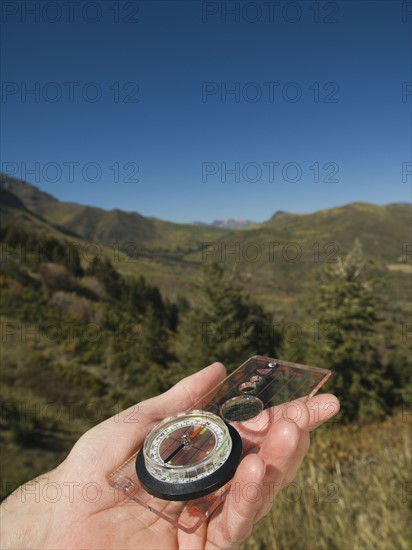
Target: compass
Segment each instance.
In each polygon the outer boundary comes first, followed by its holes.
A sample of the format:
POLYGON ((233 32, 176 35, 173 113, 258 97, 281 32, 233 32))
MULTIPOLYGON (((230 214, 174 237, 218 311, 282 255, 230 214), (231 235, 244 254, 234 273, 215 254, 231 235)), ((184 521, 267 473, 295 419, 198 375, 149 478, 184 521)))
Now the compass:
POLYGON ((109 475, 109 483, 124 494, 127 499, 144 507, 152 513, 187 533, 192 533, 209 518, 226 497, 228 487, 242 456, 242 443, 240 435, 233 426, 257 417, 265 410, 299 399, 306 400, 314 396, 331 375, 331 371, 274 358, 256 355, 250 358, 223 380, 198 399, 193 405, 193 410, 178 413, 157 423, 146 437, 142 447, 109 475))
POLYGON ((140 482, 150 495, 166 500, 183 501, 199 498, 213 492, 223 486, 233 477, 242 455, 242 443, 240 435, 231 425, 226 423, 222 418, 211 412, 200 410, 193 410, 171 416, 158 423, 149 433, 136 459, 136 472, 140 482))

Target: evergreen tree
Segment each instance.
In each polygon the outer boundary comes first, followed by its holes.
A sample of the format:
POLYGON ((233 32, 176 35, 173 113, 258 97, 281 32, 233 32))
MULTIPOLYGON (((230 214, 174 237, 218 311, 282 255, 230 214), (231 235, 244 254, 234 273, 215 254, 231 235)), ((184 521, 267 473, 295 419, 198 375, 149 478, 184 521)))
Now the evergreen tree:
POLYGON ((311 309, 310 313, 315 328, 308 355, 308 363, 321 367, 331 369, 333 373, 329 388, 337 393, 342 402, 342 417, 349 421, 358 418, 371 420, 384 414, 388 409, 388 397, 392 390, 392 381, 383 378, 383 367, 378 349, 379 339, 378 329, 380 320, 378 314, 380 303, 378 287, 363 257, 360 242, 355 242, 354 246, 344 259, 339 258, 338 263, 317 273, 310 295, 311 309))
POLYGON ((164 302, 165 312, 166 325, 169 330, 176 333, 179 320, 179 310, 177 304, 172 302, 168 298, 167 297, 164 302))
POLYGON ((150 305, 153 309, 154 314, 160 323, 165 323, 165 306, 163 301, 162 296, 159 290, 156 286, 148 285, 146 287, 146 303, 150 305))
POLYGON ((125 294, 125 304, 128 309, 136 314, 137 313, 142 313, 146 310, 147 304, 147 293, 146 291, 147 287, 146 282, 143 276, 139 276, 139 278, 129 278, 127 282, 125 294))
POLYGON ((121 298, 123 285, 122 284, 122 278, 113 266, 109 259, 103 257, 102 259, 94 257, 86 273, 97 277, 104 285, 107 292, 113 299, 118 300, 121 298))
POLYGON ((200 283, 202 302, 199 306, 189 309, 181 315, 176 343, 176 355, 185 372, 194 372, 215 361, 222 361, 230 372, 251 356, 256 354, 274 356, 281 339, 279 332, 275 330, 270 315, 245 292, 238 273, 234 271, 230 271, 221 264, 213 262, 204 272, 200 283))
POLYGON ((65 253, 64 264, 72 274, 76 277, 81 277, 83 274, 83 270, 81 264, 80 254, 76 248, 66 245, 65 253))
POLYGON ((141 330, 141 335, 139 341, 139 351, 144 360, 155 363, 161 366, 165 366, 168 358, 167 343, 167 332, 163 325, 162 320, 159 320, 157 316, 156 311, 152 305, 149 304, 144 315, 141 330))

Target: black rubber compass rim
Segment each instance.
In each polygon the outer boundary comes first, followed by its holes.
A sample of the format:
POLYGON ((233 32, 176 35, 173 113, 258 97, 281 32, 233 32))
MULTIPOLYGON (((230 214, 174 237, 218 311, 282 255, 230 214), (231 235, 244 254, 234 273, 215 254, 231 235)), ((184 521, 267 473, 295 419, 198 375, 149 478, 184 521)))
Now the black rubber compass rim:
POLYGON ((184 483, 173 483, 162 481, 152 476, 147 469, 143 453, 143 449, 141 449, 137 456, 135 465, 137 477, 145 490, 151 495, 164 500, 175 501, 186 501, 202 497, 211 493, 223 486, 233 477, 241 459, 242 455, 242 441, 240 436, 236 429, 229 424, 227 425, 232 442, 232 449, 230 454, 222 466, 206 477, 192 482, 184 483))

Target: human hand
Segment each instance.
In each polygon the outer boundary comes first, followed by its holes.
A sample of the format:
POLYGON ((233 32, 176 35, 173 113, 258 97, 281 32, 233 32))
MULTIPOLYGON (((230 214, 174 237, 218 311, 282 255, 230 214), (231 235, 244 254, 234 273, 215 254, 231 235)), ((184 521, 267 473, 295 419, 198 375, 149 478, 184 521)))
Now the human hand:
POLYGON ((192 550, 207 548, 236 549, 242 541, 250 535, 254 524, 270 511, 274 498, 284 485, 292 480, 310 445, 309 432, 339 412, 339 402, 335 396, 328 394, 318 395, 310 401, 298 400, 287 406, 279 406, 264 412, 260 417, 236 426, 242 437, 245 454, 232 481, 232 485, 236 490, 230 492, 224 502, 196 532, 188 534, 178 529, 143 507, 124 505, 114 498, 114 492, 107 482, 108 475, 140 447, 148 431, 159 421, 178 412, 190 409, 194 403, 223 379, 226 374, 223 365, 215 363, 201 371, 184 379, 162 395, 145 401, 101 423, 84 434, 75 445, 65 461, 54 470, 19 488, 2 504, 2 548, 47 548, 55 550, 64 548, 129 549, 151 549, 188 548, 192 550), (245 498, 245 489, 253 485, 259 498, 245 498))

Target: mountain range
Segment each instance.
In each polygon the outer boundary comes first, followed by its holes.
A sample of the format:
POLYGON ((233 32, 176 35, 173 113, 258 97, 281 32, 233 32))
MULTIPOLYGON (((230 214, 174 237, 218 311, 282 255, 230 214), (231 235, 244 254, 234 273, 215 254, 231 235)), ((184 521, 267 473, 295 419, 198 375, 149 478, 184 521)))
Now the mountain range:
POLYGON ((13 223, 29 227, 34 231, 51 234, 60 239, 77 243, 84 250, 90 250, 92 245, 112 260, 118 270, 127 274, 141 274, 160 287, 165 294, 174 297, 180 294, 196 294, 196 280, 201 267, 214 259, 238 264, 248 290, 255 294, 270 307, 283 309, 299 301, 300 292, 311 270, 325 263, 334 263, 351 248, 356 239, 361 242, 366 258, 372 260, 382 272, 391 309, 405 309, 410 295, 410 281, 411 205, 403 203, 395 203, 382 206, 359 202, 306 214, 296 214, 278 211, 268 221, 261 223, 229 219, 211 224, 179 224, 116 209, 109 211, 94 207, 62 201, 26 182, 2 175, 0 182, 1 215, 4 223, 13 223))

